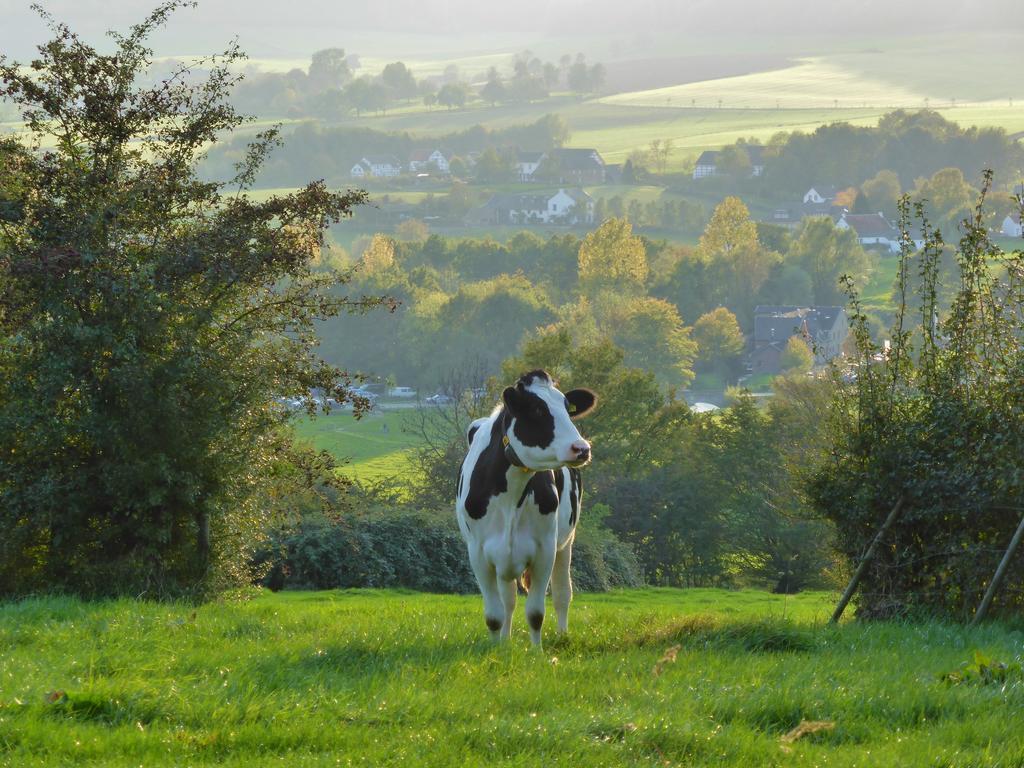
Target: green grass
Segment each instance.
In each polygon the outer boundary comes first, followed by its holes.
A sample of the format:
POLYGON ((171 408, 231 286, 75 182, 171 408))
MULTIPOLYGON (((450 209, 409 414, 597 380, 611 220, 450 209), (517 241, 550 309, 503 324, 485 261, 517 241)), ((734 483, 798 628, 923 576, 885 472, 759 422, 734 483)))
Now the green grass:
POLYGON ((1013 766, 1024 760, 1024 732, 1019 727, 1024 685, 1016 676, 1004 685, 946 684, 940 677, 972 658, 975 649, 1007 663, 1020 653, 1021 633, 997 624, 975 630, 935 623, 824 626, 834 595, 811 593, 788 598, 751 591, 650 589, 576 597, 569 638, 557 640, 546 624, 544 652, 529 650, 520 603, 510 645, 494 648, 486 638, 479 598, 378 591, 262 594, 251 600, 192 607, 129 601, 89 604, 54 597, 0 606, 0 764, 7 766, 397 766, 900 766, 1013 766), (779 739, 803 720, 831 721, 835 729, 798 740, 787 753, 779 739), (654 668, 674 645, 679 655, 654 668))
POLYGON ((312 443, 317 449, 326 451, 338 459, 348 461, 340 470, 343 474, 364 481, 373 481, 408 473, 411 453, 420 442, 417 436, 405 430, 406 414, 402 411, 383 412, 376 410, 359 420, 354 419, 349 411, 334 411, 329 415, 321 415, 314 419, 302 418, 297 421, 295 427, 299 437, 312 443))

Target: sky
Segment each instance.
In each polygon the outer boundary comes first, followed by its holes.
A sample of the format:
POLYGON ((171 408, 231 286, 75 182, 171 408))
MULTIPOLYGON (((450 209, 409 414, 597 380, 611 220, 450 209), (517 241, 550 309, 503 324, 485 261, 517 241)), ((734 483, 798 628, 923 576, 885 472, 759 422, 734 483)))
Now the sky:
MULTIPOLYGON (((235 36, 254 58, 304 57, 321 47, 338 46, 366 55, 425 54, 433 52, 486 50, 493 45, 543 46, 545 41, 610 39, 625 56, 638 47, 655 46, 662 52, 686 53, 689 48, 707 44, 707 38, 745 40, 771 48, 774 39, 847 37, 867 41, 873 36, 909 36, 931 32, 1024 31, 1024 17, 1018 0, 843 0, 632 0, 525 0, 494 2, 475 0, 200 0, 197 8, 178 11, 168 28, 153 39, 157 55, 191 55, 219 50, 235 36)), ((151 9, 157 0, 40 0, 46 9, 91 41, 101 42, 104 29, 127 27, 151 9)), ((0 51, 16 59, 26 59, 46 36, 45 29, 27 0, 0 0, 0 51)))

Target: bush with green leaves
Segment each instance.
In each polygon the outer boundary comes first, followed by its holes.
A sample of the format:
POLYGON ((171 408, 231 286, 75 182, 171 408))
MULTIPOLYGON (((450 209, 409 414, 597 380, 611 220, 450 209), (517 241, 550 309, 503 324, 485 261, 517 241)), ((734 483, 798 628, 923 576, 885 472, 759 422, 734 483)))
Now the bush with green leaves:
MULTIPOLYGON (((294 525, 278 529, 254 559, 266 572, 262 582, 273 589, 298 588, 308 589, 401 587, 438 593, 475 593, 478 588, 470 568, 465 544, 451 510, 433 511, 395 505, 393 499, 385 501, 355 492, 355 510, 333 518, 309 514, 294 525)), ((643 578, 631 549, 613 536, 601 523, 602 511, 598 508, 591 514, 586 510, 577 531, 572 567, 574 587, 583 591, 603 591, 611 588, 641 586, 643 578)))
POLYGON ((362 193, 332 194, 320 183, 258 204, 244 194, 276 139, 271 131, 250 143, 231 184, 203 181, 195 171, 208 148, 245 121, 227 102, 242 55, 235 46, 203 62, 205 80, 183 66, 154 86, 140 85, 153 57, 145 42, 183 2, 170 0, 125 34, 113 33, 113 50, 105 54, 44 14, 55 36, 27 66, 0 58, 0 96, 22 108, 25 135, 3 140, 0 151, 0 500, 0 595, 59 589, 85 594, 198 595, 249 579, 248 560, 288 482, 310 483, 325 467, 295 461, 286 424, 288 416, 274 399, 307 394, 315 386, 345 398, 344 374, 318 359, 313 322, 342 310, 370 307, 374 300, 352 302, 328 291, 347 278, 312 270, 326 225, 348 215, 362 193))
MULTIPOLYGON (((926 247, 913 256, 908 233, 909 203, 902 201, 904 241, 897 288, 899 304, 888 350, 873 343, 864 312, 851 288, 851 314, 858 358, 848 377, 855 381, 838 389, 829 424, 829 458, 818 465, 807 486, 818 510, 835 524, 839 548, 853 562, 860 558, 896 501, 903 499, 901 510, 866 569, 859 592, 859 616, 880 617, 924 611, 967 619, 975 610, 1024 512, 1024 346, 1024 251, 1006 253, 990 241, 984 223, 984 205, 989 176, 972 217, 961 224, 962 236, 956 247, 954 285, 948 311, 944 311, 942 276, 948 272, 948 256, 941 233, 931 228, 920 205, 914 215, 922 220, 926 247)), ((1019 611, 1024 605, 1024 561, 1018 552, 994 605, 998 611, 1019 611)))

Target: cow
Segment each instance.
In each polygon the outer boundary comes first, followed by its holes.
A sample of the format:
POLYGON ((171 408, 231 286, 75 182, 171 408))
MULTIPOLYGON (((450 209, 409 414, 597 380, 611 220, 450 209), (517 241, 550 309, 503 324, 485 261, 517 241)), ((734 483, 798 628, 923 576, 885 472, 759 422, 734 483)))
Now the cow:
POLYGON ((581 435, 572 420, 586 415, 596 405, 596 394, 584 388, 561 393, 547 371, 535 370, 522 375, 514 386, 505 387, 500 402, 488 417, 475 420, 467 430, 468 451, 460 469, 455 513, 467 548, 471 565, 483 597, 485 621, 493 641, 508 641, 517 594, 517 581, 524 573, 530 586, 526 599, 526 612, 532 645, 540 647, 545 608, 545 594, 549 581, 560 634, 568 631, 568 610, 572 594, 570 571, 572 546, 580 511, 582 488, 580 469, 591 460, 591 445, 581 435))

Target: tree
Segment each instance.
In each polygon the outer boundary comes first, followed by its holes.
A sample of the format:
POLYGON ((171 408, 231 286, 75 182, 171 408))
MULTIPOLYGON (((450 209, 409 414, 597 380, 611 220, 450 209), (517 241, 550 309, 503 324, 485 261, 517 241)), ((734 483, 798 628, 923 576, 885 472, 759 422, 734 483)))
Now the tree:
POLYGON ((315 52, 312 56, 310 65, 308 69, 308 78, 310 90, 314 93, 321 93, 334 89, 341 89, 352 77, 351 72, 347 63, 344 49, 338 48, 330 48, 315 52))
POLYGON ((746 344, 735 315, 723 306, 701 316, 693 326, 693 337, 698 346, 699 351, 697 361, 699 368, 717 372, 726 377, 734 376, 739 366, 746 344))
POLYGON ((965 181, 962 171, 958 168, 945 168, 938 171, 927 180, 919 179, 913 193, 913 198, 924 203, 925 211, 931 221, 948 233, 955 233, 958 222, 971 215, 974 204, 979 192, 965 181))
POLYGON ((347 85, 343 92, 345 98, 355 111, 358 117, 363 111, 380 111, 386 108, 388 95, 386 90, 382 84, 367 76, 363 76, 354 80, 347 85))
POLYGON ((395 253, 394 242, 387 236, 380 234, 375 234, 361 256, 360 263, 365 274, 372 275, 392 268, 395 263, 395 253))
POLYGON ((483 182, 502 182, 507 181, 512 177, 513 167, 511 161, 492 147, 488 147, 480 156, 476 165, 476 178, 483 182))
POLYGON ((715 209, 712 216, 699 240, 698 251, 703 258, 713 260, 742 247, 753 248, 758 246, 756 225, 750 218, 749 210, 738 197, 726 197, 715 209))
POLYGON ((665 300, 648 297, 631 297, 621 300, 617 296, 613 299, 610 294, 604 294, 598 301, 598 325, 611 340, 625 352, 624 363, 630 366, 654 373, 660 384, 670 388, 685 389, 694 378, 693 364, 698 352, 697 345, 690 337, 690 329, 684 326, 676 307, 665 300))
POLYGON ((859 286, 865 284, 873 264, 872 260, 859 243, 852 229, 837 229, 831 219, 826 217, 812 217, 804 220, 785 259, 785 264, 798 266, 811 277, 815 303, 821 305, 833 305, 842 303, 843 296, 840 279, 844 274, 853 277, 859 286))
POLYGON ((750 156, 745 146, 738 144, 725 146, 719 153, 715 166, 718 173, 737 180, 749 178, 752 174, 753 168, 750 156))
POLYGON ((454 108, 460 108, 464 106, 466 102, 468 90, 464 83, 455 82, 453 83, 447 83, 438 91, 437 98, 437 103, 447 107, 450 110, 454 108))
POLYGON ((396 99, 411 99, 419 93, 419 87, 412 73, 402 61, 387 64, 382 71, 381 78, 382 82, 391 92, 396 99))
POLYGON ((488 80, 481 90, 480 93, 481 98, 489 102, 494 106, 497 102, 505 100, 506 95, 506 91, 497 72, 496 68, 492 67, 488 73, 488 80))
POLYGON ((628 219, 610 218, 604 222, 595 230, 589 233, 580 245, 578 260, 580 284, 590 287, 614 286, 623 291, 641 291, 648 274, 646 253, 642 240, 632 234, 632 227, 628 219))
MULTIPOLYGON (((891 170, 883 169, 861 185, 861 191, 872 203, 872 208, 861 212, 871 213, 880 211, 892 217, 896 215, 897 209, 897 203, 902 191, 898 175, 891 170)), ((858 195, 857 205, 861 205, 858 195)))
POLYGON ((812 369, 814 362, 814 356, 807 342, 799 336, 790 337, 780 358, 780 369, 787 374, 803 374, 808 372, 812 369))
POLYGON ((289 476, 325 477, 333 474, 324 463, 296 471, 302 455, 290 448, 287 413, 274 399, 305 395, 316 386, 344 401, 349 392, 343 372, 318 360, 313 322, 348 308, 372 305, 326 293, 346 276, 312 271, 326 226, 349 214, 364 193, 334 194, 317 182, 295 193, 257 203, 245 194, 277 136, 272 132, 256 138, 240 161, 230 196, 226 184, 202 180, 195 171, 207 148, 244 121, 227 101, 241 54, 233 45, 212 66, 205 81, 192 78, 185 67, 152 87, 140 85, 153 57, 146 40, 184 2, 165 2, 125 34, 115 34, 112 53, 100 53, 63 25, 48 20, 54 35, 30 68, 0 61, 0 95, 23 108, 28 142, 45 142, 53 149, 36 154, 7 139, 14 158, 0 177, 15 206, 0 222, 0 522, 0 591, 55 589, 92 594, 196 595, 249 580, 249 556, 275 506, 272 496, 289 476))

